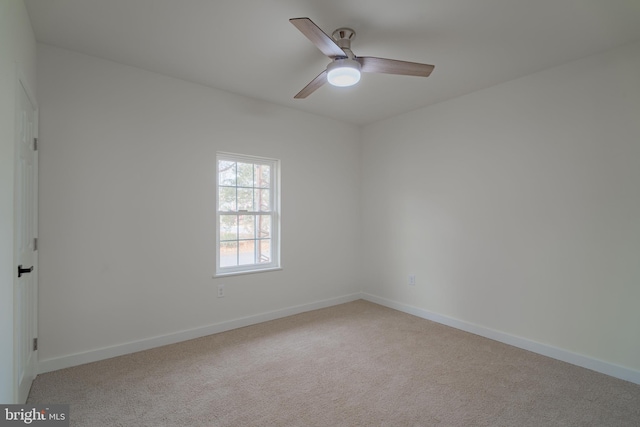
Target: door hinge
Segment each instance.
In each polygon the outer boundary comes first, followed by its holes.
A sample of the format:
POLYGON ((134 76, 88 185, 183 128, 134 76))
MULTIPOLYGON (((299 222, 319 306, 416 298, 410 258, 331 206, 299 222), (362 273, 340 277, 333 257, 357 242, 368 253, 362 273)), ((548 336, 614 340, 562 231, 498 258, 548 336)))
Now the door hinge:
POLYGON ((35 137, 33 139, 33 149, 34 151, 38 151, 38 139, 39 138, 35 137))
POLYGON ((34 238, 33 241, 33 251, 37 251, 38 249, 38 238, 34 238))
POLYGON ((37 351, 38 349, 38 338, 34 338, 33 341, 33 351, 37 351))

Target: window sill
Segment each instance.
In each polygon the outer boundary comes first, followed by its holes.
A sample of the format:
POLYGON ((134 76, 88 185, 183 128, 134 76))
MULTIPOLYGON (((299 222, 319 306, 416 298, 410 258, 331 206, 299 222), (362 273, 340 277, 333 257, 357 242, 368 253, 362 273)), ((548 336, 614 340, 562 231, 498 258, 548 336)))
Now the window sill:
POLYGON ((282 267, 274 267, 272 268, 259 269, 253 270, 237 271, 225 273, 218 273, 214 274, 213 278, 215 279, 220 278, 241 275, 253 274, 270 272, 282 270, 282 267))

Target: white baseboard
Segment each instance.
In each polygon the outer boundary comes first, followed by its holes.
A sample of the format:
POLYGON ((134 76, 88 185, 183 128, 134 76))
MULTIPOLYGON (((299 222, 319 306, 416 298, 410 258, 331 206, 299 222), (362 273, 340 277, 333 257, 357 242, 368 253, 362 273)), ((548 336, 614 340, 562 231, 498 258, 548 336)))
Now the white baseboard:
POLYGON ((536 353, 640 385, 640 371, 624 367, 516 336, 432 312, 409 305, 366 293, 356 293, 339 297, 291 307, 227 321, 203 327, 88 351, 39 361, 38 372, 43 373, 106 359, 210 335, 310 311, 362 299, 419 317, 536 353))
POLYGON ((222 332, 281 318, 314 310, 354 301, 363 298, 361 293, 339 297, 291 307, 227 321, 202 327, 149 338, 133 342, 125 343, 74 354, 38 361, 38 373, 44 373, 119 356, 163 346, 222 332))
POLYGON ((640 385, 640 371, 631 369, 551 346, 467 322, 435 313, 409 305, 401 303, 363 292, 362 299, 400 311, 471 333, 523 349, 558 360, 582 367, 640 385))

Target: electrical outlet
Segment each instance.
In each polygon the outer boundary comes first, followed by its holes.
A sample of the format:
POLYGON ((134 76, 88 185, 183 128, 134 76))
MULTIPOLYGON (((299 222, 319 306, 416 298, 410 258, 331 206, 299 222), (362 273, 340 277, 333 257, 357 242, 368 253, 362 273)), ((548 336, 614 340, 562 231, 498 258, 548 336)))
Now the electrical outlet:
POLYGON ((219 284, 217 288, 218 294, 217 292, 217 297, 220 298, 224 297, 225 295, 225 285, 223 284, 219 284))
POLYGON ((415 274, 410 274, 408 280, 408 284, 411 286, 415 286, 416 284, 416 278, 415 274))

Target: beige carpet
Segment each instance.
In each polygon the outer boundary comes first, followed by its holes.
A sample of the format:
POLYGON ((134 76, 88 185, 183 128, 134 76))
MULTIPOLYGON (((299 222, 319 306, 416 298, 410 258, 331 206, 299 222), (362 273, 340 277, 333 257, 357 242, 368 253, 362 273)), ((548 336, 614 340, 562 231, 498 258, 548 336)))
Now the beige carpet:
POLYGON ((395 426, 640 426, 640 386, 473 335, 364 301, 357 301, 181 343, 41 375, 35 379, 28 403, 71 403, 71 426, 395 426))

